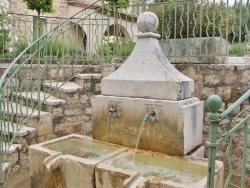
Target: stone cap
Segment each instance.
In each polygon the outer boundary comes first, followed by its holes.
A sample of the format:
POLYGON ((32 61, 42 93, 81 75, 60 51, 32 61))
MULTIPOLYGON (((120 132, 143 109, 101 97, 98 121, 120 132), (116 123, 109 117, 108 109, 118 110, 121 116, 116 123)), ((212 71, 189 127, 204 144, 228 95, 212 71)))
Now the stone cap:
MULTIPOLYGON (((181 73, 169 62, 164 54, 161 49, 157 38, 157 34, 151 33, 155 35, 144 37, 138 37, 136 45, 132 53, 121 67, 114 72, 108 76, 102 79, 101 86, 102 95, 126 97, 147 98, 166 100, 180 100, 188 98, 193 97, 194 89, 194 81, 181 73)), ((147 33, 143 33, 139 35, 150 35, 147 33)))

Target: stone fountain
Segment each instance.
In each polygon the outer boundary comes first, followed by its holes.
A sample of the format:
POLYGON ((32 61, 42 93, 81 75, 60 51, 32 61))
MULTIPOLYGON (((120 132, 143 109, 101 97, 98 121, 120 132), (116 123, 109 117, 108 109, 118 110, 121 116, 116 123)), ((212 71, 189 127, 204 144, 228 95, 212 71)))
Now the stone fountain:
POLYGON ((93 102, 93 138, 100 140, 118 144, 129 147, 135 148, 138 135, 144 116, 154 110, 154 116, 152 116, 146 121, 142 131, 138 148, 173 155, 183 156, 195 150, 202 143, 203 111, 203 104, 198 98, 194 97, 194 81, 181 73, 170 63, 163 53, 158 41, 161 35, 154 33, 158 26, 158 18, 152 13, 147 12, 140 15, 138 19, 138 28, 142 33, 137 34, 138 39, 132 53, 121 67, 110 75, 102 79, 101 86, 102 95, 96 96, 93 102))
MULTIPOLYGON (((141 33, 137 34, 137 43, 132 53, 124 64, 116 71, 103 79, 101 85, 102 95, 96 96, 93 102, 93 138, 79 135, 70 135, 35 145, 30 146, 29 150, 30 158, 31 188, 54 188, 58 187, 67 188, 142 188, 147 187, 162 188, 166 187, 181 188, 206 188, 207 160, 203 158, 195 158, 187 155, 192 155, 199 150, 202 140, 203 103, 197 98, 193 96, 194 90, 194 81, 182 74, 167 60, 160 47, 158 41, 159 35, 155 33, 158 25, 158 19, 154 13, 146 12, 138 17, 138 26, 141 33)), ((223 163, 216 160, 216 167, 215 188, 221 188, 223 184, 223 163)))

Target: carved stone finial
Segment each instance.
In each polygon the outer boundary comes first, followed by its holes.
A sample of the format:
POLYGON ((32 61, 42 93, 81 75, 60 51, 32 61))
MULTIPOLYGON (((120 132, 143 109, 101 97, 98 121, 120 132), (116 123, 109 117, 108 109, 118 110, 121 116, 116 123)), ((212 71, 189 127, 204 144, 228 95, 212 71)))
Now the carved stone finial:
POLYGON ((142 12, 144 13, 140 14, 137 20, 137 24, 138 28, 142 33, 151 32, 156 32, 157 29, 159 24, 159 20, 157 16, 154 13, 150 12, 142 12))

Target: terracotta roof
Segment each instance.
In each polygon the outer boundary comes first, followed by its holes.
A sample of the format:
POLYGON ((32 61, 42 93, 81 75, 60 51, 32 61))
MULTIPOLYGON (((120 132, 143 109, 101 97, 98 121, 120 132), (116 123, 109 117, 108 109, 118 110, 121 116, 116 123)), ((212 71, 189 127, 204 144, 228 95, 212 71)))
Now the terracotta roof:
MULTIPOLYGON (((121 10, 120 9, 118 16, 120 18, 124 20, 126 20, 132 22, 136 22, 137 20, 137 16, 135 15, 130 14, 126 14, 121 10)), ((89 3, 85 1, 84 3, 82 0, 67 0, 68 5, 70 5, 80 7, 86 7, 90 5, 91 3, 90 1, 89 3)), ((108 11, 107 9, 101 9, 101 6, 96 4, 94 5, 92 5, 88 8, 97 10, 97 12, 102 14, 107 15, 108 13, 109 12, 110 16, 113 16, 114 18, 114 13, 113 11, 108 11)))

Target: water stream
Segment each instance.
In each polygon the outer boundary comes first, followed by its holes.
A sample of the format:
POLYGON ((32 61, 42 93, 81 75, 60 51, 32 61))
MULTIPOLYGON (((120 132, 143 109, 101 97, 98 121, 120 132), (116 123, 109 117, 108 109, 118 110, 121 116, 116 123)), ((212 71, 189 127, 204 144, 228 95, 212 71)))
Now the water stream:
POLYGON ((112 112, 110 112, 108 118, 107 124, 106 127, 106 131, 105 129, 106 133, 106 141, 108 137, 108 131, 110 122, 110 118, 112 114, 112 112))
POLYGON ((142 131, 145 124, 145 121, 143 121, 141 125, 139 133, 137 139, 135 150, 132 161, 134 162, 135 157, 137 152, 137 150, 139 143, 142 131))

